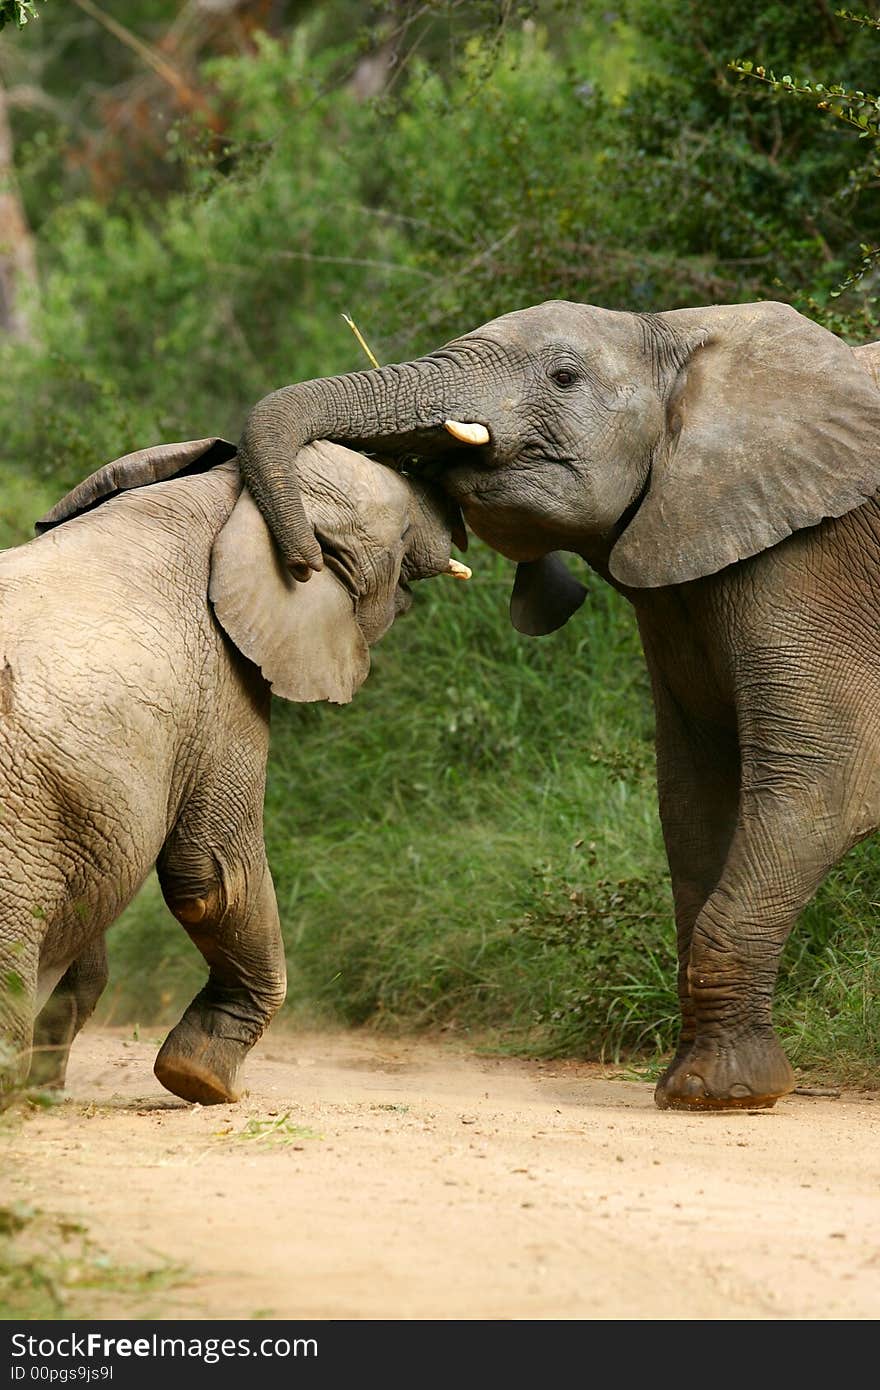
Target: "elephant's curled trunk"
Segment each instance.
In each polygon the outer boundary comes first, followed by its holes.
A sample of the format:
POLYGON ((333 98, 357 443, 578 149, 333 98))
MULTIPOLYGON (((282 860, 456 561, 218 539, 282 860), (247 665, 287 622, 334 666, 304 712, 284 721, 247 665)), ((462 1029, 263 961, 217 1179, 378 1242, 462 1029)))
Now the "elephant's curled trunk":
POLYGON ((285 563, 296 578, 304 579, 322 567, 320 547, 304 509, 296 474, 296 456, 307 443, 324 438, 359 449, 401 453, 421 432, 442 429, 449 416, 457 413, 467 420, 468 403, 460 401, 462 373, 445 352, 408 363, 313 380, 284 387, 263 398, 250 412, 238 447, 243 478, 277 542, 285 563))

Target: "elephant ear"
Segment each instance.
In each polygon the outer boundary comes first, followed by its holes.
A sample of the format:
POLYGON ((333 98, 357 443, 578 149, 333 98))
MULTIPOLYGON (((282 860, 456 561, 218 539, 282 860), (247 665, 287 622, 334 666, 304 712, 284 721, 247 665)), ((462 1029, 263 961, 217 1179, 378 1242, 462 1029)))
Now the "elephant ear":
POLYGON ((260 669, 276 695, 298 703, 325 700, 340 704, 349 702, 370 671, 369 649, 355 617, 353 597, 328 567, 312 576, 307 584, 299 584, 288 571, 250 494, 245 489, 215 542, 212 553, 209 595, 219 622, 236 647, 260 669))
POLYGON ((646 495, 610 554, 610 572, 622 584, 638 588, 671 585, 705 576, 772 546, 794 532, 856 508, 880 488, 880 392, 847 344, 785 304, 773 302, 675 311, 658 315, 658 332, 672 333, 685 358, 668 398, 667 428, 654 456, 646 495))
POLYGON ((510 614, 513 625, 519 632, 532 636, 546 635, 562 627, 585 600, 588 590, 573 577, 559 552, 552 552, 538 560, 518 563, 510 603, 510 614))
POLYGON ((205 471, 236 456, 237 446, 217 436, 203 439, 154 446, 125 455, 105 465, 76 486, 34 525, 38 535, 97 506, 120 492, 179 476, 205 471))

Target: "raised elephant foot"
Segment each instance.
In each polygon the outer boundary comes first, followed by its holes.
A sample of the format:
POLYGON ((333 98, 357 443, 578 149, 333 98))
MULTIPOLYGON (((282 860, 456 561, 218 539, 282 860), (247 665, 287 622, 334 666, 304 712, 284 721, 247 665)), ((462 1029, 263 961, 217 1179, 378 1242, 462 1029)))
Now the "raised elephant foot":
POLYGON ((170 1032, 154 1063, 154 1073, 162 1085, 172 1093, 188 1101, 204 1105, 237 1102, 240 1097, 237 1079, 245 1051, 239 1043, 205 1033, 189 1024, 185 1019, 170 1032))
POLYGON ((709 1111, 768 1108, 794 1088, 796 1078, 773 1030, 763 1030, 735 1043, 724 1043, 719 1040, 697 1041, 680 1050, 657 1084, 654 1095, 656 1105, 661 1109, 709 1111))

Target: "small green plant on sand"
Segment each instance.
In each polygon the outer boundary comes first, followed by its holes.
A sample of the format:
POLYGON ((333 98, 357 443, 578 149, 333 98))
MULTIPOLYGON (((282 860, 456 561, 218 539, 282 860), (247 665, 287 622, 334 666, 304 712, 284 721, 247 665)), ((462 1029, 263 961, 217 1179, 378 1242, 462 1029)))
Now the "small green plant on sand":
POLYGON ((139 1268, 119 1263, 93 1241, 80 1222, 46 1213, 21 1202, 0 1206, 0 1320, 77 1319, 98 1315, 102 1309, 124 1317, 149 1313, 151 1296, 182 1277, 182 1270, 165 1262, 139 1268))
POLYGON ((312 1129, 298 1124, 291 1119, 290 1111, 280 1114, 271 1112, 264 1118, 253 1116, 248 1118, 242 1129, 236 1130, 231 1126, 218 1132, 217 1137, 260 1142, 275 1147, 291 1145, 301 1147, 300 1141, 319 1139, 323 1137, 312 1129))

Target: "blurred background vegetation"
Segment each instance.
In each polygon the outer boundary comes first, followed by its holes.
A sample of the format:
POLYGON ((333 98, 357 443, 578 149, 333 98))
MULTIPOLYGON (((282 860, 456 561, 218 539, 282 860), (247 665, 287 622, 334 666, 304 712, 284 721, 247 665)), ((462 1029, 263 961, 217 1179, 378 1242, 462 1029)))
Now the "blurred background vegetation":
MULTIPOLYGON (((156 441, 239 432, 249 404, 282 383, 364 365, 341 314, 352 313, 381 361, 412 357, 501 312, 556 296, 641 311, 764 298, 785 298, 855 342, 880 336, 872 246, 880 240, 880 171, 875 118, 852 125, 844 92, 871 84, 880 34, 837 16, 827 1, 541 0, 395 0, 49 0, 23 8, 39 15, 0 37, 0 545, 26 540, 35 517, 75 481, 110 458, 156 441), (759 83, 730 69, 740 59, 795 80, 759 83), (844 90, 820 112, 815 93, 789 87, 820 80, 844 90), (838 295, 854 266, 866 272, 838 295)), ((506 615, 512 566, 475 544, 471 586, 428 585, 374 654, 373 675, 351 708, 276 706, 266 830, 291 963, 291 1017, 470 1030, 503 1046, 652 1063, 673 1042, 676 1013, 671 905, 655 807, 650 696, 632 620, 624 602, 588 574, 589 603, 563 631, 536 642, 513 633, 506 615)), ((876 1079, 880 1033, 880 969, 874 921, 880 895, 880 850, 868 842, 823 887, 787 948, 776 1013, 793 1061, 817 1074, 876 1079)), ((102 1015, 112 1021, 169 1022, 202 979, 202 963, 149 884, 111 935, 112 977, 102 1015)))

